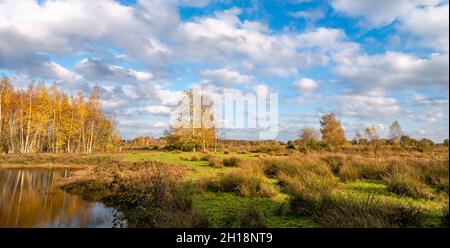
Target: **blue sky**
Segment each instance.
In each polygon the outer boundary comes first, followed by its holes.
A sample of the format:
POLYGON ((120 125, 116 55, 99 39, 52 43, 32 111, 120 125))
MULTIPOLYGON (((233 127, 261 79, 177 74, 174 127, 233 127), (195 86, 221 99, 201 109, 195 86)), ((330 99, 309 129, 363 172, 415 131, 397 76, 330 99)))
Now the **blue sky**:
MULTIPOLYGON (((299 0, 249 1, 213 0, 157 0, 123 1, 105 0, 92 1, 76 0, 43 1, 25 0, 21 1, 3 0, 0 4, 0 73, 9 76, 17 87, 24 87, 33 79, 41 79, 50 83, 55 82, 68 93, 87 92, 95 85, 101 86, 104 111, 109 114, 115 112, 120 132, 125 139, 140 135, 160 137, 169 123, 169 113, 176 103, 181 91, 196 85, 202 85, 212 92, 235 90, 246 92, 277 92, 279 96, 279 132, 277 139, 285 141, 296 138, 300 128, 306 125, 318 128, 320 115, 333 111, 343 123, 347 138, 351 139, 356 131, 372 125, 376 126, 380 136, 387 137, 389 125, 395 120, 399 121, 405 133, 417 138, 427 137, 439 142, 448 137, 449 87, 449 9, 448 0, 398 1, 344 0, 317 1, 299 0)), ((256 134, 251 130, 226 130, 226 138, 254 139, 256 134)))

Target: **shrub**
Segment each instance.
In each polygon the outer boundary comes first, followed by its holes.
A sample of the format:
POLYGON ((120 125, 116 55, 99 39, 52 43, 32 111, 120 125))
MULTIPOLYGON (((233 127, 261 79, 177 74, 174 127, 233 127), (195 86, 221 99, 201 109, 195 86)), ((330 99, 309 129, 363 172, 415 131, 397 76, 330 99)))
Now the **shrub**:
POLYGON ((264 169, 264 174, 270 178, 276 178, 280 173, 281 172, 288 175, 294 175, 298 173, 298 165, 294 163, 287 160, 275 159, 269 159, 263 161, 264 169))
POLYGON ((279 192, 275 185, 271 184, 264 176, 258 173, 248 170, 244 170, 239 168, 221 174, 215 177, 205 178, 199 181, 199 188, 205 190, 219 192, 230 192, 239 194, 246 197, 271 197, 275 195, 279 192))
POLYGON ((245 228, 262 228, 266 227, 266 218, 263 211, 262 210, 255 202, 250 202, 245 208, 241 210, 239 218, 240 226, 240 227, 245 228))
POLYGON ((263 228, 267 227, 266 221, 267 223, 266 217, 262 209, 258 206, 256 202, 252 201, 249 203, 240 210, 236 211, 235 210, 231 211, 227 211, 226 214, 222 220, 224 227, 229 227, 252 228, 263 228))
POLYGON ((293 176, 280 175, 280 180, 286 187, 288 191, 291 196, 290 202, 291 210, 295 213, 301 215, 311 215, 315 214, 315 211, 320 211, 320 206, 315 205, 320 203, 320 198, 324 195, 332 194, 331 193, 337 185, 337 180, 333 177, 328 177, 320 176, 316 174, 312 173, 304 173, 300 176, 293 176))
POLYGON ((241 159, 240 159, 236 157, 232 157, 228 158, 224 158, 223 161, 223 165, 226 167, 238 167, 241 162, 241 159))
POLYGON ((158 169, 149 173, 145 176, 137 179, 115 177, 110 187, 113 191, 110 197, 110 200, 119 204, 119 210, 124 213, 124 217, 132 226, 141 227, 206 227, 209 225, 205 217, 194 211, 192 207, 192 189, 180 183, 169 173, 158 169))
POLYGON ((362 178, 360 170, 351 165, 347 164, 346 164, 342 166, 339 172, 339 174, 340 178, 344 181, 355 181, 362 178))
POLYGON ((382 202, 375 199, 373 195, 366 198, 362 198, 351 195, 327 195, 322 198, 320 203, 316 204, 320 206, 314 217, 319 224, 324 227, 418 227, 423 225, 424 215, 417 206, 400 202, 382 202))
POLYGON ((202 155, 200 159, 202 161, 209 161, 210 160, 212 156, 208 154, 204 155, 202 155))
POLYGON ((448 205, 444 207, 443 211, 442 222, 445 227, 448 227, 449 225, 449 207, 448 205))
POLYGON ((222 168, 223 166, 222 160, 216 157, 210 156, 208 159, 209 162, 208 163, 209 166, 215 168, 222 168))
POLYGON ((345 157, 341 156, 328 156, 322 159, 328 163, 332 171, 335 175, 339 174, 339 172, 341 168, 344 164, 345 160, 345 157))
POLYGON ((190 161, 199 161, 199 159, 196 155, 192 155, 190 158, 190 161))
POLYGON ((423 176, 426 184, 436 188, 437 191, 441 191, 447 193, 448 196, 449 192, 449 170, 448 161, 446 162, 441 162, 433 161, 430 163, 422 163, 420 166, 421 173, 423 176))
POLYGON ((353 181, 359 179, 368 179, 381 180, 389 171, 392 166, 388 163, 383 161, 375 161, 368 159, 355 158, 351 158, 344 164, 340 168, 338 175, 344 180, 353 181))
POLYGON ((415 198, 431 198, 431 193, 428 188, 426 184, 422 182, 419 176, 411 172, 405 171, 407 172, 400 172, 396 171, 385 177, 385 181, 387 186, 387 190, 396 194, 401 195, 409 196, 415 198))

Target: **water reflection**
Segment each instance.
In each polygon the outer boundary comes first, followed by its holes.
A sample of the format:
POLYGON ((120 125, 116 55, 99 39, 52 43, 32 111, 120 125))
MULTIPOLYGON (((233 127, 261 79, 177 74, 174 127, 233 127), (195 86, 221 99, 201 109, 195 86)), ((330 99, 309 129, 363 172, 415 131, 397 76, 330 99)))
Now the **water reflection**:
POLYGON ((55 182, 60 178, 69 176, 70 170, 64 169, 0 169, 0 227, 113 227, 116 223, 115 221, 117 213, 114 209, 107 207, 100 203, 92 203, 84 201, 81 197, 69 194, 59 189, 55 186, 55 182))

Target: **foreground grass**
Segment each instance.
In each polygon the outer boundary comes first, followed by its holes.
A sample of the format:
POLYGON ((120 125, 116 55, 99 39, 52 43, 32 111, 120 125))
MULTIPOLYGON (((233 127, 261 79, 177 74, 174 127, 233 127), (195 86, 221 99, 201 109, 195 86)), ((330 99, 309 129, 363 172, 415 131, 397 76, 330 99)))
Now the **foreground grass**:
POLYGON ((101 155, 45 155, 21 157, 10 157, 0 160, 0 166, 12 165, 17 167, 52 166, 64 165, 82 168, 73 177, 62 183, 67 191, 81 195, 89 200, 101 201, 124 212, 132 226, 162 227, 167 226, 202 227, 304 227, 339 226, 406 226, 439 227, 444 225, 444 209, 448 204, 448 163, 443 156, 392 158, 367 158, 336 154, 309 155, 277 157, 268 155, 263 157, 257 154, 182 152, 155 152, 148 152, 101 155), (392 176, 398 175, 389 172, 398 167, 414 176, 405 178, 409 184, 400 184, 394 189, 419 185, 427 190, 427 195, 415 194, 409 195, 409 188, 394 191, 390 185, 392 176), (220 161, 233 159, 240 160, 238 164, 211 166, 210 160, 220 161), (403 215, 403 223, 385 222, 397 215, 403 215), (148 192, 165 192, 157 199, 153 199, 148 192), (163 177, 154 177, 155 168, 165 173, 163 177), (177 215, 184 216, 185 222, 179 222, 177 215), (181 190, 182 185, 188 185, 189 191, 181 190), (157 185, 165 185, 162 189, 157 185), (154 202, 163 202, 161 205, 154 202))
POLYGON ((271 227, 275 228, 280 227, 318 227, 312 220, 305 218, 299 218, 296 216, 289 213, 288 205, 283 199, 256 198, 252 199, 234 194, 230 193, 218 193, 206 192, 194 196, 194 207, 204 212, 211 224, 211 227, 239 227, 239 223, 235 220, 229 221, 229 215, 233 213, 237 213, 248 206, 250 204, 256 204, 259 208, 263 210, 264 217, 266 220, 266 227, 271 227))
POLYGON ((213 168, 208 165, 209 161, 201 159, 207 155, 223 158, 237 157, 243 159, 250 159, 255 158, 253 154, 243 154, 233 153, 225 154, 222 152, 204 154, 200 152, 148 152, 146 153, 125 153, 121 155, 125 161, 135 162, 139 162, 154 161, 174 165, 181 165, 185 166, 191 170, 191 172, 187 178, 187 180, 192 180, 194 181, 205 176, 215 175, 215 174, 227 171, 230 169, 225 167, 221 168, 213 168), (190 161, 193 159, 195 161, 190 161))

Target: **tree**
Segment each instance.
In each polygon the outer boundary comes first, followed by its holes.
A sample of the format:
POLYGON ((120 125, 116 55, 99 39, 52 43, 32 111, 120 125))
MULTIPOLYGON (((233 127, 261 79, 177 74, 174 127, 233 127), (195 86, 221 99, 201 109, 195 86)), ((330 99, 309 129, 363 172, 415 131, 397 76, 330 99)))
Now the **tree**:
POLYGON ((17 153, 48 152, 99 152, 114 149, 119 139, 119 135, 112 121, 101 112, 99 89, 95 89, 87 102, 80 93, 77 98, 67 96, 54 85, 48 89, 44 81, 35 86, 33 81, 26 90, 13 88, 8 78, 3 78, 0 82, 0 152, 17 153))
POLYGON ((353 138, 352 143, 355 144, 366 144, 367 142, 364 138, 364 137, 360 131, 358 131, 360 130, 356 131, 355 137, 353 138))
POLYGON ((379 147, 381 144, 381 143, 378 136, 377 131, 375 127, 376 126, 366 127, 365 132, 366 136, 369 143, 370 144, 372 144, 374 148, 374 151, 377 152, 379 147))
POLYGON ((400 139, 400 144, 403 146, 408 146, 415 145, 417 142, 418 141, 406 135, 403 135, 400 139))
POLYGON ((340 121, 338 121, 333 113, 331 113, 321 117, 321 121, 320 122, 321 126, 322 140, 326 143, 334 146, 338 146, 342 145, 345 141, 345 136, 344 131, 341 125, 340 121))
POLYGON ((434 142, 433 141, 429 139, 423 138, 417 144, 416 149, 421 152, 429 151, 433 148, 434 144, 434 142))
POLYGON ((449 139, 444 139, 443 143, 443 147, 444 146, 448 147, 449 145, 449 139))
POLYGON ((394 121, 391 125, 389 129, 391 142, 394 143, 399 143, 401 138, 403 135, 403 133, 400 125, 398 121, 394 121))
POLYGON ((301 141, 308 142, 313 141, 317 141, 319 138, 319 134, 317 130, 315 128, 311 127, 305 126, 300 131, 299 137, 301 141))
POLYGON ((205 94, 194 95, 198 93, 191 89, 184 92, 183 98, 179 102, 177 109, 177 114, 178 116, 174 123, 166 133, 169 144, 174 145, 182 149, 184 149, 196 151, 196 147, 202 147, 204 151, 210 145, 216 144, 216 129, 214 123, 213 102, 205 94), (199 101, 198 105, 195 101, 199 101))
POLYGON ((372 127, 367 127, 365 130, 366 137, 369 142, 372 143, 376 142, 378 139, 377 131, 375 127, 376 126, 370 126, 372 127))
POLYGON ((12 86, 9 79, 5 76, 0 82, 0 154, 3 149, 5 149, 5 142, 7 139, 6 133, 7 135, 6 128, 8 119, 8 110, 10 107, 11 100, 12 94, 12 86))

